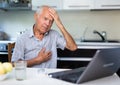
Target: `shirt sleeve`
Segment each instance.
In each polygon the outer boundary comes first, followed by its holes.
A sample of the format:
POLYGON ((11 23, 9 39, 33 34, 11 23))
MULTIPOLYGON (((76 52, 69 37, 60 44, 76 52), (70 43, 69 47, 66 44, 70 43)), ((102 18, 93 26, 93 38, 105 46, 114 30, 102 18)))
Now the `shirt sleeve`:
POLYGON ((57 36, 57 47, 62 49, 63 50, 64 50, 66 45, 66 41, 64 37, 58 33, 57 36))
POLYGON ((23 38, 18 38, 16 42, 15 43, 15 49, 14 47, 12 57, 11 61, 14 62, 20 60, 24 60, 24 45, 22 39, 23 38))

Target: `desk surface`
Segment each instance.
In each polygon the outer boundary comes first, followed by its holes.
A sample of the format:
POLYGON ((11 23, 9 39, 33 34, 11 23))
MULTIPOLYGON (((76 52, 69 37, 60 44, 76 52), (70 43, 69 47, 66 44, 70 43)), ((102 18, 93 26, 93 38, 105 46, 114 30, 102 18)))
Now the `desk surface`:
MULTIPOLYGON (((45 69, 45 72, 41 72, 41 70, 36 68, 27 68, 27 76, 26 80, 21 81, 17 81, 15 78, 14 73, 15 73, 14 70, 13 70, 7 79, 0 81, 0 85, 9 85, 7 84, 12 85, 35 85, 33 84, 38 85, 76 85, 72 83, 71 83, 56 79, 51 78, 47 76, 47 73, 59 71, 64 70, 66 69, 45 69)), ((79 85, 120 85, 120 79, 115 73, 115 75, 103 78, 88 82, 87 82, 79 85)))

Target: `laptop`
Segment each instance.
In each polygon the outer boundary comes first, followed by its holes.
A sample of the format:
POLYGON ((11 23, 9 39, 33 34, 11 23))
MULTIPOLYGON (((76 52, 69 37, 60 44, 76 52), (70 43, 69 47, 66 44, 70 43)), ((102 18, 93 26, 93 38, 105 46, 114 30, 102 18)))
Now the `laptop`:
POLYGON ((47 75, 53 78, 59 79, 65 81, 74 83, 78 84, 93 80, 94 80, 105 77, 110 76, 117 72, 117 71, 120 67, 120 48, 113 48, 109 49, 103 49, 97 50, 95 54, 90 62, 87 66, 88 67, 81 67, 69 70, 62 71, 50 73, 47 75))

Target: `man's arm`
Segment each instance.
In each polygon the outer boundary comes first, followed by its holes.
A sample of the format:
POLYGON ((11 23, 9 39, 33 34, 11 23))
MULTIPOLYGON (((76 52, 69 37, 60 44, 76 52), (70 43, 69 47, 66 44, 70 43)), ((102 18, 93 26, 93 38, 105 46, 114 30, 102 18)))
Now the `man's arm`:
POLYGON ((66 47, 67 49, 72 50, 72 51, 77 49, 77 46, 71 35, 68 33, 61 21, 56 11, 52 8, 50 8, 49 11, 50 11, 50 15, 53 17, 56 24, 62 33, 66 41, 66 47))

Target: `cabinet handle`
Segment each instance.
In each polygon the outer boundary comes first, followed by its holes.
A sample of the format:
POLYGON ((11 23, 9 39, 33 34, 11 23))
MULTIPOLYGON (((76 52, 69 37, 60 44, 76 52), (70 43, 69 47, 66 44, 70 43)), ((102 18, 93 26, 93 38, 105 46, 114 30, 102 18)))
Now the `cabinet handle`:
POLYGON ((74 8, 85 7, 91 7, 88 5, 70 5, 67 7, 74 8))
POLYGON ((53 8, 58 8, 56 5, 54 6, 50 6, 53 8))
POLYGON ((120 7, 119 3, 118 5, 101 5, 101 7, 120 7))
POLYGON ((91 58, 87 58, 83 57, 79 58, 69 58, 61 57, 63 58, 59 57, 58 56, 57 60, 64 61, 91 61, 93 59, 91 58))
MULTIPOLYGON (((53 8, 59 8, 56 6, 50 6, 53 8)), ((43 7, 41 6, 37 6, 37 8, 43 7)))

